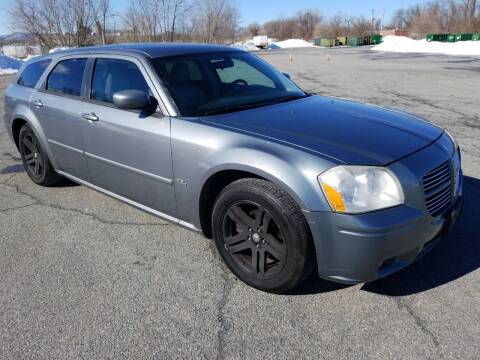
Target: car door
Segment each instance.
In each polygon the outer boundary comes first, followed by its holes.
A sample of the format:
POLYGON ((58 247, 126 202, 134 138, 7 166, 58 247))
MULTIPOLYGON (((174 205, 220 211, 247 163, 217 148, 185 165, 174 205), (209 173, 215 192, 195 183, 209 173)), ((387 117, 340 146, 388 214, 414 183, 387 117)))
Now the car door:
POLYGON ((57 165, 58 169, 81 179, 88 180, 88 170, 83 153, 84 147, 81 131, 81 123, 79 115, 83 107, 82 94, 83 78, 87 63, 87 58, 74 57, 72 58, 64 58, 52 65, 48 74, 39 89, 32 94, 30 107, 39 121, 57 165))
POLYGON ((163 115, 159 110, 148 116, 144 111, 119 109, 113 105, 113 93, 123 90, 141 90, 158 97, 153 84, 141 62, 137 58, 123 57, 113 57, 105 55, 91 60, 88 90, 88 99, 84 105, 82 129, 85 147, 85 154, 92 184, 140 204, 168 215, 175 216, 176 210, 173 181, 170 139, 170 117, 163 115))

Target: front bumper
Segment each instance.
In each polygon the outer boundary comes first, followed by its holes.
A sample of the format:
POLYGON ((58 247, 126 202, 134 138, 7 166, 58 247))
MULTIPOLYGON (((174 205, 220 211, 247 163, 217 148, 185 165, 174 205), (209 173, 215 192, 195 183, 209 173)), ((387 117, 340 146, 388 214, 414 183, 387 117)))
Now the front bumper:
POLYGON ((409 265, 433 248, 453 226, 457 220, 463 206, 463 197, 459 196, 451 208, 439 218, 433 218, 416 209, 405 206, 401 206, 376 212, 354 216, 325 212, 304 212, 309 223, 315 243, 319 277, 338 282, 352 284, 367 282, 389 275, 409 265))

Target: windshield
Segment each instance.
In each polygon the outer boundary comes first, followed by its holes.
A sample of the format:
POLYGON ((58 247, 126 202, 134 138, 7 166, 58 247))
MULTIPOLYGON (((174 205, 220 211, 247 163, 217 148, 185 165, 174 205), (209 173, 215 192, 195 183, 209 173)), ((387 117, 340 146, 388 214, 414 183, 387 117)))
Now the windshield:
POLYGON ((160 58, 154 58, 152 62, 159 76, 167 87, 179 110, 183 116, 203 116, 236 111, 288 101, 308 96, 284 75, 257 57, 245 52, 224 52, 160 58))

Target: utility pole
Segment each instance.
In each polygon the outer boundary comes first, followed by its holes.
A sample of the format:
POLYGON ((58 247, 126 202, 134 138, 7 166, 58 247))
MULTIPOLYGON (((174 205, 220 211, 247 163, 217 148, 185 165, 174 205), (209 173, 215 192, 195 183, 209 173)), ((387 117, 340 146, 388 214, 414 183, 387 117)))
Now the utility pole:
POLYGON ((375 17, 375 9, 372 9, 372 28, 371 30, 373 34, 375 31, 374 27, 375 17))

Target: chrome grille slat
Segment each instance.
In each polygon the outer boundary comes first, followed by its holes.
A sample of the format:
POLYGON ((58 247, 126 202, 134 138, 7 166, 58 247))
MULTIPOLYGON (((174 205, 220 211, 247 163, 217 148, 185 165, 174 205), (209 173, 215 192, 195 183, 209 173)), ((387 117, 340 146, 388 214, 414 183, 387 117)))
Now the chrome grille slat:
POLYGON ((428 172, 423 178, 423 185, 425 196, 425 204, 428 212, 433 216, 441 215, 452 203, 452 176, 450 162, 446 161, 434 169, 428 172))
POLYGON ((427 193, 431 192, 434 189, 446 184, 451 184, 451 175, 449 174, 444 178, 443 178, 437 182, 430 184, 432 185, 425 186, 423 187, 427 193))
POLYGON ((449 192, 443 192, 440 196, 434 197, 431 198, 426 201, 427 208, 433 204, 439 201, 443 200, 443 198, 447 198, 451 195, 450 194, 449 192))
POLYGON ((424 177, 426 177, 426 180, 423 182, 425 183, 429 183, 427 182, 432 181, 441 176, 444 175, 450 171, 449 167, 444 167, 441 171, 437 172, 436 173, 432 175, 428 174, 424 177))
POLYGON ((451 176, 450 172, 448 171, 446 172, 442 172, 440 176, 437 177, 431 181, 425 182, 424 185, 425 188, 430 188, 436 186, 435 184, 438 184, 447 179, 451 176))
POLYGON ((450 167, 447 161, 446 163, 445 163, 441 165, 437 168, 427 173, 424 177, 425 179, 429 179, 433 177, 440 172, 450 167))
POLYGON ((431 213, 435 213, 437 210, 441 208, 445 205, 450 203, 451 201, 451 199, 450 198, 446 198, 446 199, 438 203, 433 207, 430 209, 431 213))

